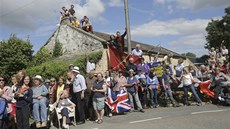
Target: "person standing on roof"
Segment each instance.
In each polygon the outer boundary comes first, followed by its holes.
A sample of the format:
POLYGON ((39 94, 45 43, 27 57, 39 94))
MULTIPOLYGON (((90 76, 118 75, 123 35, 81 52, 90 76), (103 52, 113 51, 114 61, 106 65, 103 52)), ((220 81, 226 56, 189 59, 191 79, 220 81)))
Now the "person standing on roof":
POLYGON ((122 35, 121 35, 119 31, 116 32, 116 37, 115 42, 117 42, 118 46, 118 50, 123 51, 124 51, 124 37, 126 36, 127 32, 126 28, 125 31, 122 35))
POLYGON ((69 17, 70 23, 73 23, 75 14, 74 5, 71 5, 71 6, 68 12, 69 12, 69 17))

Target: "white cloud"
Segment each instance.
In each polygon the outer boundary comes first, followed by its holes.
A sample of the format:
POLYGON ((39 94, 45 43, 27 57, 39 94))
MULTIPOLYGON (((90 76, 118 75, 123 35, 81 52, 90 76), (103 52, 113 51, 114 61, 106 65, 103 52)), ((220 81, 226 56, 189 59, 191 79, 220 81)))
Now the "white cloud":
POLYGON ((161 4, 165 4, 166 2, 166 0, 154 0, 155 3, 161 4))
POLYGON ((153 20, 150 22, 139 26, 133 27, 131 32, 133 37, 138 38, 136 37, 143 38, 153 38, 157 39, 165 37, 164 38, 164 45, 163 47, 170 49, 179 53, 192 52, 196 54, 198 56, 200 56, 207 53, 207 52, 204 48, 206 32, 205 29, 210 19, 196 19, 192 20, 181 18, 177 19, 167 20, 162 21, 158 20, 153 20))
POLYGON ((205 19, 201 19, 189 20, 182 18, 178 19, 174 19, 165 21, 154 20, 148 23, 138 26, 132 28, 132 35, 138 37, 155 37, 165 35, 184 35, 200 33, 205 33, 205 28, 210 20, 205 19))
POLYGON ((179 5, 179 7, 184 8, 200 9, 206 7, 222 7, 230 4, 230 1, 228 0, 177 0, 177 2, 179 5))
POLYGON ((230 1, 228 0, 155 0, 153 1, 157 4, 165 4, 170 5, 174 3, 176 3, 177 7, 177 8, 182 9, 195 9, 193 10, 200 9, 206 7, 222 7, 230 4, 230 1))
POLYGON ((192 47, 191 46, 195 47, 199 47, 204 45, 205 41, 204 36, 206 35, 196 34, 194 35, 182 36, 182 37, 174 41, 169 42, 169 45, 174 46, 178 46, 176 45, 183 46, 188 46, 192 47))
POLYGON ((179 53, 184 53, 191 52, 197 55, 197 57, 199 57, 205 54, 207 54, 208 51, 205 48, 204 50, 204 45, 206 41, 205 40, 205 35, 199 34, 195 34, 193 35, 189 35, 181 37, 176 40, 171 41, 168 43, 167 44, 167 48, 171 48, 170 49, 179 53))
POLYGON ((59 21, 60 14, 59 11, 60 11, 62 6, 67 6, 65 7, 69 8, 71 4, 74 4, 77 17, 80 19, 85 15, 89 16, 91 19, 98 20, 102 19, 101 15, 105 10, 104 4, 103 4, 102 0, 82 0, 84 1, 76 0, 75 1, 71 0, 25 0, 18 2, 18 0, 1 0, 1 5, 5 6, 1 6, 0 13, 0 19, 1 17, 0 23, 1 27, 3 27, 11 29, 16 29, 18 28, 22 30, 35 30, 44 25, 50 24, 54 24, 56 25, 59 21))
POLYGON ((109 5, 111 7, 119 7, 123 6, 123 0, 109 0, 108 6, 109 5))
POLYGON ((102 15, 102 14, 105 10, 105 6, 102 1, 103 0, 87 0, 87 3, 82 6, 80 5, 76 5, 76 9, 78 17, 82 18, 85 14, 86 15, 91 19, 97 20, 101 21, 99 20, 103 19, 101 15, 102 15))
POLYGON ((129 5, 129 9, 140 13, 146 14, 152 17, 154 16, 154 14, 153 10, 145 10, 134 7, 129 5))

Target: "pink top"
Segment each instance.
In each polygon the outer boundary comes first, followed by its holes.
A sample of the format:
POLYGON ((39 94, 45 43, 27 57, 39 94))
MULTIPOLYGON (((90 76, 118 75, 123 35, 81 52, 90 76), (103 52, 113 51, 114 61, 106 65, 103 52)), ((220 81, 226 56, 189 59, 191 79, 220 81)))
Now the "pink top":
POLYGON ((7 111, 9 114, 12 110, 11 102, 13 97, 12 89, 8 86, 4 86, 2 90, 3 90, 3 95, 1 97, 6 99, 8 103, 7 111))

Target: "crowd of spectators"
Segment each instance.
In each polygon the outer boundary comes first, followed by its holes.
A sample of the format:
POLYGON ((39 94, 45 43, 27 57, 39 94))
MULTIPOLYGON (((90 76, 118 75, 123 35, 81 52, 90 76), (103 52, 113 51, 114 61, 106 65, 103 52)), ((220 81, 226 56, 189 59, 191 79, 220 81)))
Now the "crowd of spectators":
MULTIPOLYGON (((72 64, 71 63, 65 77, 53 78, 44 81, 43 76, 37 75, 32 78, 23 71, 19 71, 17 75, 12 76, 11 81, 11 87, 7 85, 7 78, 1 75, 0 78, 0 101, 1 105, 0 126, 10 126, 3 123, 9 120, 16 120, 15 124, 9 124, 12 126, 17 126, 17 129, 30 129, 29 118, 30 114, 35 122, 37 128, 47 127, 47 124, 49 115, 47 111, 48 105, 54 105, 57 107, 57 111, 62 115, 62 128, 69 128, 70 123, 70 119, 68 115, 75 107, 77 120, 77 124, 84 124, 86 120, 92 120, 99 124, 103 123, 103 116, 113 116, 114 112, 105 103, 108 93, 109 88, 114 94, 118 95, 121 90, 127 91, 129 102, 131 106, 129 112, 138 111, 144 113, 146 109, 157 108, 161 106, 167 106, 171 105, 167 101, 169 99, 173 107, 181 106, 178 102, 178 97, 174 94, 173 90, 177 89, 178 85, 182 84, 184 95, 184 105, 189 106, 191 103, 189 91, 191 92, 197 106, 202 106, 202 97, 199 93, 199 87, 197 87, 193 84, 208 80, 218 82, 218 84, 209 88, 215 90, 215 97, 217 101, 222 101, 225 99, 222 95, 224 91, 218 85, 229 85, 228 74, 229 68, 222 69, 220 65, 215 65, 215 69, 210 63, 208 66, 202 65, 196 70, 191 66, 185 66, 182 58, 179 59, 177 65, 173 67, 172 60, 173 55, 169 54, 164 57, 160 62, 157 55, 154 60, 148 63, 141 57, 141 61, 139 64, 135 64, 133 58, 129 58, 129 62, 126 67, 125 71, 120 69, 117 71, 112 71, 108 70, 104 73, 95 73, 95 68, 92 68, 87 76, 81 76, 80 69, 72 64)), ((137 45, 135 49, 140 50, 140 45, 137 45)))

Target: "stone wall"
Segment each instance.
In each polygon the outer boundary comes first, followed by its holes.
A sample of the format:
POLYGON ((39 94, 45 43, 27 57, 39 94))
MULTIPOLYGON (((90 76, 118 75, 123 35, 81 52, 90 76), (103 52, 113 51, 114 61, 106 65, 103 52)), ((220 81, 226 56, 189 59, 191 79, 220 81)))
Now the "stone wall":
POLYGON ((45 49, 46 48, 51 51, 53 51, 54 47, 56 41, 59 41, 62 45, 63 56, 64 55, 82 55, 86 53, 86 52, 89 53, 103 50, 103 46, 102 42, 77 30, 78 29, 74 29, 68 25, 61 25, 55 32, 45 45, 45 49))
POLYGON ((104 74, 105 71, 108 70, 109 64, 108 53, 108 49, 105 49, 101 52, 103 52, 101 60, 96 64, 96 68, 95 72, 98 72, 96 73, 100 72, 104 74))

